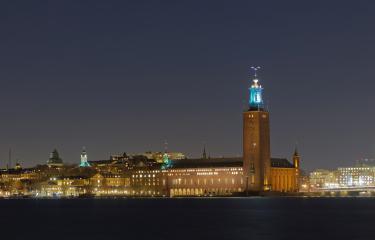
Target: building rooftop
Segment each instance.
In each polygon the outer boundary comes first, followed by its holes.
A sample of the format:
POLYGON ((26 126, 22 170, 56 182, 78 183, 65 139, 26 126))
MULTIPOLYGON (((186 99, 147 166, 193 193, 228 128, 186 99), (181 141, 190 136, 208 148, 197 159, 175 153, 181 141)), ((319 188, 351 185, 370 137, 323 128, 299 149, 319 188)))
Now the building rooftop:
MULTIPOLYGON (((214 167, 242 167, 243 165, 243 161, 242 157, 230 157, 228 158, 209 158, 203 159, 205 158, 195 159, 185 159, 176 161, 172 161, 172 168, 191 168, 214 167)), ((294 168, 294 165, 291 163, 285 158, 271 158, 271 167, 278 168, 294 168)))
POLYGON ((244 164, 242 162, 242 158, 205 158, 207 159, 202 158, 200 159, 186 159, 174 161, 172 161, 172 168, 193 168, 212 167, 240 167, 244 164))
POLYGON ((294 165, 287 160, 288 159, 282 158, 271 158, 271 167, 278 168, 294 168, 294 165))

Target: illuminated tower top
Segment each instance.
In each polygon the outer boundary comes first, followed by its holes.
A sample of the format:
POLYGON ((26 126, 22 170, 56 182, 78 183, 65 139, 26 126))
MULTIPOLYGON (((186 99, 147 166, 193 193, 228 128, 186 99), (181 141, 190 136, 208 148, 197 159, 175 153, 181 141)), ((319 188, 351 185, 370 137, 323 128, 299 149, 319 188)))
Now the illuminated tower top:
POLYGON ((81 153, 81 158, 80 167, 90 167, 90 163, 89 165, 88 160, 86 149, 84 147, 81 153))
POLYGON ((263 102, 262 93, 263 89, 261 85, 259 84, 259 80, 257 76, 257 70, 261 69, 260 68, 259 66, 257 67, 251 67, 254 71, 254 75, 253 82, 250 88, 249 89, 249 110, 263 110, 263 102))

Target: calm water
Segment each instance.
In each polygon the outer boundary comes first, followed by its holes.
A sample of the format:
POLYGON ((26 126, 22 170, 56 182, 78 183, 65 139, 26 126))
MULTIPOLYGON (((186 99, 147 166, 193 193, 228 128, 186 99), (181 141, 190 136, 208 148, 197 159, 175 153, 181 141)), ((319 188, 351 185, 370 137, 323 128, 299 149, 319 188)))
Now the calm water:
POLYGON ((130 239, 174 239, 178 240, 191 239, 326 239, 375 239, 375 198, 224 198, 222 199, 84 199, 60 200, 0 200, 0 221, 1 239, 130 239), (3 238, 5 234, 8 238, 3 238))

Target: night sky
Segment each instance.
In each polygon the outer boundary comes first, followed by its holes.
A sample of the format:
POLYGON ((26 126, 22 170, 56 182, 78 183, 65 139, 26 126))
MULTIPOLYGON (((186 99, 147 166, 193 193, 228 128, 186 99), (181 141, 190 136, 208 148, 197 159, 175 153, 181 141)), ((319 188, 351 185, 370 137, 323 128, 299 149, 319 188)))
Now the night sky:
POLYGON ((154 151, 163 151, 165 139, 171 151, 181 151, 192 157, 200 157, 204 142, 211 156, 242 156, 242 112, 247 102, 247 89, 250 84, 250 65, 261 65, 260 80, 265 90, 265 100, 270 110, 272 157, 290 157, 297 141, 303 169, 332 168, 354 164, 357 159, 364 157, 375 158, 375 116, 374 112, 375 94, 375 5, 374 1, 264 1, 125 1, 11 1, 0 2, 0 109, 1 113, 0 136, 0 166, 5 166, 9 148, 13 148, 13 158, 28 166, 46 162, 51 151, 56 147, 65 162, 78 163, 81 149, 85 145, 90 160, 108 159, 111 153, 154 151))

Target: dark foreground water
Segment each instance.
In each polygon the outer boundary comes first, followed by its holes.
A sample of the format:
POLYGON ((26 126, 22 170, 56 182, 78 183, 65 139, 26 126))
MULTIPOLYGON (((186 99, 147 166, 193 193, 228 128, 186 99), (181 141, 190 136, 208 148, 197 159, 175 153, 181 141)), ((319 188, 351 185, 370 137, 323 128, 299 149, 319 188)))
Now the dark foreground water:
POLYGON ((221 199, 83 199, 61 200, 0 200, 0 239, 47 239, 51 240, 64 239, 172 239, 178 240, 193 239, 305 239, 375 239, 375 198, 223 198, 221 199))

